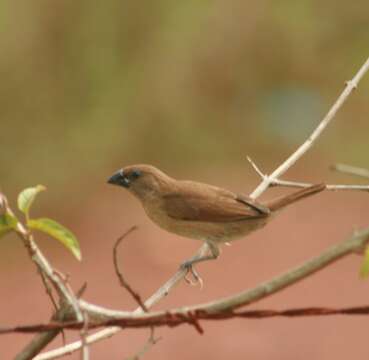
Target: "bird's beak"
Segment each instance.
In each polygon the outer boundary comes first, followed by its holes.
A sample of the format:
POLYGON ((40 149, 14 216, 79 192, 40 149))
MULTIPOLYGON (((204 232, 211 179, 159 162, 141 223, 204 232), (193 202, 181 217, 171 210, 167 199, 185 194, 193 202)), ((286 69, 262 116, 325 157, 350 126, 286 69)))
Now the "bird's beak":
POLYGON ((107 182, 110 184, 121 186, 128 188, 130 184, 130 182, 128 178, 124 176, 123 170, 120 170, 114 174, 109 178, 107 182))

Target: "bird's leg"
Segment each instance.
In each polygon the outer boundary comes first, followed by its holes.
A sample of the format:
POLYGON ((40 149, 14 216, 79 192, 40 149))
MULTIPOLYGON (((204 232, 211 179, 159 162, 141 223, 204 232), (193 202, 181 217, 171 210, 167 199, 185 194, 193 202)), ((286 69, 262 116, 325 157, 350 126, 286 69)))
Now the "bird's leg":
POLYGON ((207 244, 210 251, 210 254, 206 255, 197 255, 187 260, 181 264, 181 268, 184 269, 189 269, 193 264, 198 263, 204 261, 217 259, 220 255, 220 251, 217 245, 213 242, 207 241, 206 244, 207 244))
MULTIPOLYGON (((206 243, 210 251, 210 254, 206 255, 197 255, 189 259, 182 263, 180 267, 181 269, 185 269, 191 273, 196 281, 201 283, 202 285, 202 280, 198 273, 193 268, 193 264, 209 260, 214 260, 218 258, 220 254, 220 251, 218 247, 214 242, 208 241, 206 243)), ((188 280, 190 279, 186 279, 191 285, 192 283, 188 280)))

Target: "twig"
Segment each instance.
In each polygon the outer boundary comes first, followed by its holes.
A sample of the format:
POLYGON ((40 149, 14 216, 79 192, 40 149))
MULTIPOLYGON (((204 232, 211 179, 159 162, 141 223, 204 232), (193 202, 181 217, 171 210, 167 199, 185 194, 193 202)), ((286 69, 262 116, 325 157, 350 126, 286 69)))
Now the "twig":
POLYGON ((155 332, 153 326, 150 330, 150 335, 147 341, 144 345, 141 350, 137 352, 138 353, 126 359, 127 360, 138 360, 148 351, 159 341, 162 339, 160 338, 155 338, 154 336, 155 332))
POLYGON ((119 267, 118 258, 118 248, 123 239, 124 239, 131 233, 136 230, 137 230, 137 226, 133 226, 127 230, 123 235, 118 238, 113 248, 113 262, 116 274, 119 280, 121 286, 125 288, 127 291, 137 303, 143 310, 144 312, 148 312, 148 308, 147 308, 142 300, 140 295, 135 291, 125 279, 119 267))
POLYGON ((29 342, 19 354, 17 354, 14 360, 27 360, 34 359, 50 342, 56 338, 61 331, 59 328, 55 330, 49 330, 39 334, 33 338, 31 342, 29 342))
MULTIPOLYGON (((68 288, 52 267, 36 244, 31 233, 28 230, 20 221, 17 221, 15 231, 18 236, 22 241, 31 259, 35 264, 40 274, 47 293, 51 294, 48 284, 45 280, 46 279, 51 283, 59 296, 62 303, 67 304, 71 306, 78 321, 82 321, 83 319, 81 312, 79 310, 78 304, 74 299, 74 295, 72 290, 68 288)), ((15 358, 25 360, 31 359, 36 354, 35 349, 41 349, 46 346, 48 342, 52 341, 58 333, 53 332, 49 334, 44 334, 31 341, 32 342, 23 349, 15 358)), ((13 211, 9 206, 5 195, 0 193, 0 211, 8 214, 13 217, 15 217, 13 211)))
POLYGON ((54 271, 61 279, 64 283, 70 294, 73 302, 70 306, 72 306, 74 312, 73 315, 77 318, 77 322, 80 322, 79 317, 83 319, 82 323, 82 327, 80 332, 81 344, 82 344, 81 349, 81 360, 89 360, 89 348, 86 339, 88 335, 89 316, 87 312, 81 309, 79 301, 79 294, 81 294, 85 291, 86 287, 86 283, 82 285, 81 290, 80 288, 76 297, 68 282, 69 276, 65 277, 62 273, 54 271))
POLYGON ((84 282, 81 287, 76 293, 77 300, 78 299, 80 299, 85 292, 87 288, 87 282, 84 282))
MULTIPOLYGON (((312 183, 300 182, 284 180, 277 178, 270 178, 268 175, 264 174, 251 158, 248 155, 247 159, 256 172, 260 176, 262 180, 268 179, 270 187, 279 186, 286 187, 301 188, 305 188, 309 187, 313 185, 312 183)), ((364 191, 369 192, 369 185, 360 185, 338 184, 327 184, 326 189, 331 191, 344 190, 364 191)))
MULTIPOLYGON (((327 184, 326 187, 327 190, 335 191, 344 190, 357 191, 361 191, 368 192, 369 190, 369 185, 361 185, 331 184, 327 184)), ((309 187, 313 185, 312 183, 298 182, 279 179, 276 179, 272 181, 271 186, 279 186, 288 187, 301 188, 305 188, 309 187)))
POLYGON ((51 287, 50 286, 48 282, 48 280, 45 276, 43 272, 39 269, 39 272, 44 286, 47 294, 50 299, 51 302, 54 308, 55 312, 58 311, 58 306, 53 296, 51 287))
POLYGON ((268 176, 264 174, 256 164, 251 158, 250 156, 247 156, 247 159, 248 161, 254 169, 259 176, 260 176, 261 180, 263 180, 267 178, 268 178, 268 176))
POLYGON ((257 198, 269 187, 273 179, 278 179, 282 175, 306 153, 314 144, 323 131, 334 117, 343 104, 344 104, 353 90, 357 88, 358 84, 369 68, 369 57, 351 81, 347 81, 343 91, 331 108, 327 114, 306 141, 273 172, 270 176, 266 177, 250 195, 251 198, 257 198))
MULTIPOLYGON (((302 145, 267 178, 263 180, 250 196, 257 199, 270 185, 270 179, 277 179, 287 171, 313 144, 335 115, 339 109, 368 70, 369 66, 369 57, 359 70, 351 82, 347 83, 346 87, 328 113, 322 121, 304 144, 302 145)), ((186 274, 186 272, 180 269, 174 276, 149 299, 145 304, 149 308, 152 306, 147 303, 152 299, 152 305, 157 302, 169 292, 186 274)), ((81 347, 81 342, 77 341, 62 348, 56 349, 37 356, 34 360, 45 360, 59 357, 65 354, 75 351, 81 347)), ((112 336, 121 330, 119 327, 112 327, 110 328, 104 329, 88 337, 87 341, 89 344, 106 338, 112 336)), ((203 245, 196 255, 207 250, 207 247, 203 245)))
MULTIPOLYGON (((46 276, 57 292, 61 299, 65 302, 69 304, 73 307, 78 321, 83 321, 83 317, 78 311, 78 305, 77 307, 74 300, 74 296, 70 289, 66 286, 62 280, 54 270, 34 241, 32 234, 26 229, 22 223, 18 221, 16 227, 16 231, 19 237, 23 242, 28 252, 30 257, 40 271, 46 276)), ((9 214, 14 215, 10 208, 8 209, 9 214)))
MULTIPOLYGON (((48 279, 46 277, 43 272, 39 269, 38 270, 40 275, 44 286, 46 290, 46 292, 50 299, 53 305, 55 311, 55 315, 58 312, 59 308, 53 295, 51 287, 50 287, 48 279)), ((62 342, 64 346, 66 343, 66 338, 64 330, 62 330, 61 332, 62 342)), ((47 338, 46 336, 45 339, 47 338)))
POLYGON ((336 164, 332 166, 332 169, 336 171, 348 174, 365 178, 369 179, 369 170, 366 169, 344 164, 336 164))
MULTIPOLYGON (((33 338, 31 342, 25 346, 25 348, 16 356, 14 360, 28 360, 33 359, 38 354, 59 334, 60 330, 52 330, 39 334, 33 338)), ((51 321, 58 321, 62 322, 66 313, 66 308, 61 308, 52 316, 51 321)), ((65 347, 65 342, 64 345, 65 347)))
POLYGON ((82 345, 81 352, 81 360, 89 360, 89 347, 87 342, 86 339, 88 335, 89 323, 89 317, 87 312, 83 311, 83 316, 84 320, 83 322, 83 326, 80 332, 81 341, 82 345))

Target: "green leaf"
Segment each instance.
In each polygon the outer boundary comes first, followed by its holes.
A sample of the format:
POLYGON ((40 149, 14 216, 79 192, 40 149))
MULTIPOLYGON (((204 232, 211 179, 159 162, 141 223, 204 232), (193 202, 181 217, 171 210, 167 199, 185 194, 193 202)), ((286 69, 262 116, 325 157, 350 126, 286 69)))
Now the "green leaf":
POLYGON ((364 260, 361 267, 360 271, 360 275, 363 279, 364 278, 368 277, 369 273, 369 247, 367 247, 365 251, 364 260))
POLYGON ((13 216, 7 213, 4 213, 6 214, 0 216, 0 237, 2 236, 16 227, 17 221, 17 219, 13 216))
POLYGON ((29 211, 32 204, 35 198, 39 192, 46 190, 46 187, 42 185, 37 185, 37 186, 24 189, 18 196, 18 207, 28 218, 29 211))
POLYGON ((77 239, 73 233, 63 226, 53 220, 46 218, 41 218, 37 219, 32 219, 27 222, 29 228, 41 231, 53 237, 58 240, 72 252, 75 257, 79 260, 81 260, 81 253, 79 244, 77 239))

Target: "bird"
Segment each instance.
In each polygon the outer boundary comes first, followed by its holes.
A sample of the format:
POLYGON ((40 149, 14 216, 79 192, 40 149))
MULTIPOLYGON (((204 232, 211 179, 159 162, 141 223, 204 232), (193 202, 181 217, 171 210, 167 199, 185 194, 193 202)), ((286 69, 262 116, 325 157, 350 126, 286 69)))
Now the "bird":
POLYGON ((108 179, 108 183, 125 188, 140 201, 148 217, 161 228, 169 232, 192 239, 203 241, 208 245, 209 253, 195 256, 181 264, 181 269, 193 270, 192 266, 197 263, 218 258, 220 254, 219 246, 245 236, 265 226, 280 210, 297 201, 325 190, 325 184, 315 184, 284 196, 261 203, 247 196, 235 193, 226 189, 204 183, 187 180, 178 180, 171 177, 152 165, 139 164, 124 167, 117 171, 108 179))

